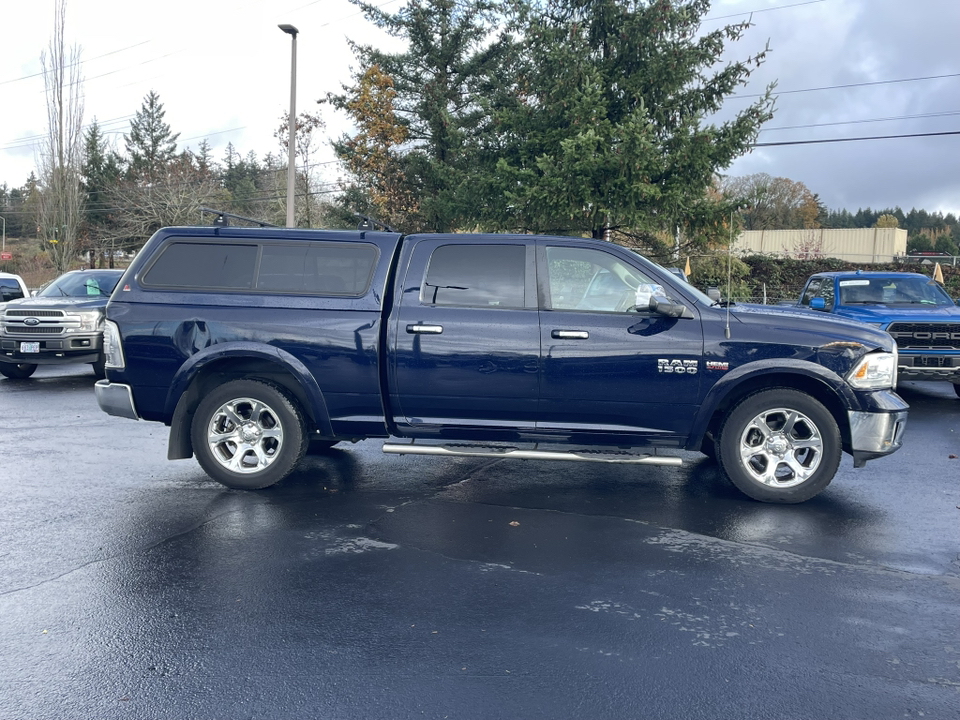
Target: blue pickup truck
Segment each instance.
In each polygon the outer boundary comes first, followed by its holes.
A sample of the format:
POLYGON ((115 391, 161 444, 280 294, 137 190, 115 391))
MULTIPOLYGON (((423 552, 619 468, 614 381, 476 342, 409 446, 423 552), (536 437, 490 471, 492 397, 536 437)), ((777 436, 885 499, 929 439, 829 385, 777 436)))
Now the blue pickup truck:
POLYGON ((745 494, 760 501, 794 503, 811 498, 830 484, 845 450, 856 467, 900 448, 908 407, 895 392, 896 349, 888 333, 842 319, 827 321, 795 309, 722 306, 632 250, 598 240, 527 235, 437 234, 228 227, 183 227, 158 230, 127 270, 109 301, 104 335, 107 377, 95 385, 99 406, 109 414, 170 425, 169 459, 196 457, 210 477, 231 488, 260 489, 288 475, 305 453, 346 441, 383 437, 386 453, 680 465, 676 449, 698 450, 717 458, 726 475, 745 494))
POLYGON ((809 278, 799 301, 799 306, 859 321, 887 331, 896 341, 899 354, 898 378, 902 380, 946 380, 952 382, 956 394, 960 397, 960 309, 940 285, 925 275, 916 273, 847 271, 818 273, 809 278))

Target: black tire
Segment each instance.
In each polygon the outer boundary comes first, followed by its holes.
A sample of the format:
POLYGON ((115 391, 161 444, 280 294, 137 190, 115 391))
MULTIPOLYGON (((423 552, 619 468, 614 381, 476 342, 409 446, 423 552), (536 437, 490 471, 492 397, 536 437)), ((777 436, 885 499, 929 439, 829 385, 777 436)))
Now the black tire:
POLYGON ((729 414, 722 425, 717 445, 720 465, 733 484, 746 495, 758 501, 777 503, 799 503, 812 498, 827 487, 835 475, 841 457, 841 436, 836 420, 820 402, 803 392, 786 388, 774 388, 746 397, 729 414))
POLYGON ((716 462, 718 458, 717 445, 715 438, 709 433, 705 434, 699 451, 712 461, 716 462))
POLYGON ((220 386, 201 401, 194 416, 191 429, 193 449, 201 466, 211 478, 228 487, 236 489, 261 489, 277 483, 291 472, 303 456, 307 445, 307 437, 302 414, 295 402, 278 386, 257 380, 235 380, 220 386))
POLYGON ((339 441, 331 440, 324 440, 318 439, 309 441, 309 442, 306 452, 307 455, 321 455, 327 452, 331 448, 338 444, 339 441))
POLYGON ((26 379, 33 375, 39 365, 33 364, 0 363, 0 374, 11 379, 26 379))
POLYGON ((956 395, 960 398, 960 383, 953 383, 953 387, 956 395))
POLYGON ((96 378, 98 380, 106 378, 105 357, 101 356, 96 362, 92 363, 93 370, 96 378))

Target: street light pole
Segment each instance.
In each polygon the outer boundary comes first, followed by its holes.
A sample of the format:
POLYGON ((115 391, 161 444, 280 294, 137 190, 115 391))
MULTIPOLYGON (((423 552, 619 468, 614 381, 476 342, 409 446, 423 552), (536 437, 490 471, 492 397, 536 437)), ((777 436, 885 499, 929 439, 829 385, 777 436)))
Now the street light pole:
POLYGON ((0 222, 1 220, 3 224, 2 227, 2 251, 5 251, 5 218, 1 217, 0 218, 0 222))
POLYGON ((296 227, 294 210, 295 186, 296 98, 296 46, 298 31, 296 27, 288 24, 281 24, 277 26, 285 33, 290 34, 292 39, 290 108, 288 119, 288 132, 289 136, 288 149, 287 196, 287 206, 286 227, 296 227))

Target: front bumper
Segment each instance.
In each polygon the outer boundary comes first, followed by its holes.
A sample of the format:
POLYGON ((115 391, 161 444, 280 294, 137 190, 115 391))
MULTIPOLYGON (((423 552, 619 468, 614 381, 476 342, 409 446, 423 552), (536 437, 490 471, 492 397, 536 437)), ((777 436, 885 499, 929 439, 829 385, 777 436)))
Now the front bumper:
POLYGON ((899 380, 946 380, 960 383, 960 355, 913 355, 901 353, 899 359, 898 376, 899 380))
POLYGON ((99 407, 108 414, 136 420, 140 419, 135 406, 130 385, 112 383, 108 380, 104 379, 96 382, 95 387, 95 394, 99 407))
POLYGON ((862 467, 867 460, 890 454, 900 448, 907 418, 907 409, 891 412, 873 412, 847 411, 850 427, 850 448, 854 461, 854 467, 862 467))
POLYGON ((93 363, 99 361, 102 355, 102 333, 95 333, 67 335, 60 337, 53 337, 5 334, 0 339, 0 362, 43 365, 81 363, 93 363), (36 342, 39 346, 39 353, 21 353, 21 343, 36 342))

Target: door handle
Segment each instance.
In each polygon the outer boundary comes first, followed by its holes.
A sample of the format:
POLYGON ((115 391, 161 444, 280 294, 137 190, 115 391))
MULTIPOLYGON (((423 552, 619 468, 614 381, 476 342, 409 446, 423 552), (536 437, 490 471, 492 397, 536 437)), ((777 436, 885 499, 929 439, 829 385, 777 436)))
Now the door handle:
POLYGON ((550 333, 552 338, 561 339, 588 339, 590 334, 586 331, 564 330, 554 330, 550 333))
POLYGON ((408 324, 406 327, 406 332, 412 334, 442 334, 444 328, 440 325, 414 324, 408 324))

